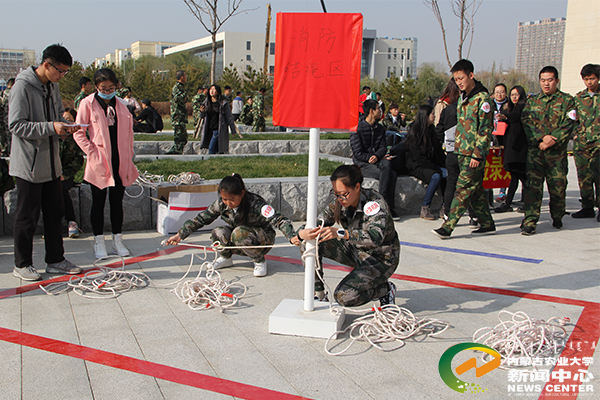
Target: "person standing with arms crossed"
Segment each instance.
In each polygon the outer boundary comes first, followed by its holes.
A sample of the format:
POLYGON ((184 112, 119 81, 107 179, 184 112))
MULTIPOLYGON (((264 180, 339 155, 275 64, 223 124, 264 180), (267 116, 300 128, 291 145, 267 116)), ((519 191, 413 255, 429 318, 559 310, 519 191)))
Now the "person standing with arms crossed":
POLYGON ((455 82, 461 90, 461 94, 457 108, 457 121, 454 152, 458 154, 459 174, 455 194, 451 206, 450 213, 440 228, 431 231, 442 239, 449 239, 461 217, 470 205, 479 221, 480 228, 470 233, 477 235, 492 234, 496 232, 495 224, 490 213, 483 186, 486 159, 492 138, 493 122, 493 114, 491 110, 491 99, 486 88, 474 78, 474 66, 469 60, 462 59, 456 63, 451 70, 455 82))

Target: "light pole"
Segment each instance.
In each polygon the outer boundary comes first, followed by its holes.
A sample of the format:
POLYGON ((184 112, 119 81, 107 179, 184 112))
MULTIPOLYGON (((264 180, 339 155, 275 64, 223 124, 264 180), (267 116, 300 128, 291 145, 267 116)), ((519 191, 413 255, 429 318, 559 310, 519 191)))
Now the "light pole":
MULTIPOLYGON (((405 63, 404 52, 404 48, 401 49, 402 64, 397 58, 397 53, 394 53, 394 57, 393 59, 397 62, 401 69, 400 77, 400 81, 403 82, 405 73, 405 63)), ((380 50, 376 50, 372 53, 375 55, 387 55, 391 56, 392 54, 390 53, 386 53, 378 51, 380 50)))

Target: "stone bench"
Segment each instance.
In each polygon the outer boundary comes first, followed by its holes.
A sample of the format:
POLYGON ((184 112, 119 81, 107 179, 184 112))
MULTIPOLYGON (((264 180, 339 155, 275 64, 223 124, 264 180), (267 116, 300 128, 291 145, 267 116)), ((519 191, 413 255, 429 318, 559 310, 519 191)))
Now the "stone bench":
MULTIPOLYGON (((248 190, 261 195, 268 202, 293 221, 304 221, 306 217, 308 178, 261 178, 245 179, 248 190)), ((157 198, 157 191, 153 188, 142 188, 138 186, 127 188, 123 201, 124 209, 124 218, 123 231, 142 230, 151 230, 156 229, 157 216, 157 202, 150 198, 157 198)), ((399 176, 396 187, 395 210, 400 215, 418 215, 425 192, 425 187, 422 182, 413 177, 407 176, 399 176)), ((84 184, 70 189, 70 194, 73 201, 77 223, 82 230, 87 233, 91 232, 90 212, 92 200, 90 185, 84 184)), ((12 235, 16 208, 16 188, 5 193, 3 199, 3 212, 1 216, 0 234, 7 235, 12 235)), ((332 198, 330 194, 331 186, 329 177, 319 177, 318 192, 318 210, 322 209, 332 198)), ((105 209, 105 232, 110 232, 109 203, 107 199, 105 209)), ((378 188, 378 181, 370 178, 365 178, 363 186, 367 188, 378 188)), ((441 205, 441 199, 436 194, 432 207, 435 211, 441 205)), ((218 184, 220 180, 206 180, 205 184, 218 184)), ((43 232, 41 222, 39 222, 37 231, 38 235, 43 232)))

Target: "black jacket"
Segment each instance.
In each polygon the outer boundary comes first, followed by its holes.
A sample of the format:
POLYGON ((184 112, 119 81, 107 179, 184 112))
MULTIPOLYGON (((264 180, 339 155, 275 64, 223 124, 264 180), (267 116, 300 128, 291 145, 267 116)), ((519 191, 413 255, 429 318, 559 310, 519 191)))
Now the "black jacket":
POLYGON ((442 110, 440 118, 438 123, 435 128, 436 136, 439 142, 444 144, 445 138, 445 131, 457 125, 457 102, 453 102, 455 103, 448 104, 447 107, 442 110))
POLYGON ((442 149, 441 145, 437 139, 434 127, 430 125, 426 133, 429 137, 429 141, 431 145, 429 149, 423 149, 420 144, 419 144, 407 139, 407 147, 406 162, 410 175, 417 177, 419 179, 428 183, 434 173, 441 171, 440 167, 445 167, 445 155, 442 149))
POLYGON ((502 111, 502 114, 506 115, 507 119, 508 127, 504 137, 504 165, 506 170, 509 171, 514 170, 524 172, 524 165, 526 162, 527 151, 528 145, 526 136, 521 119, 521 115, 524 108, 525 104, 517 104, 511 112, 506 109, 502 111), (511 164, 521 164, 517 166, 511 164))
POLYGON ((386 141, 386 129, 378 123, 371 125, 365 120, 361 120, 358 125, 357 132, 350 134, 350 144, 352 149, 353 155, 352 157, 355 164, 359 165, 369 162, 369 158, 373 155, 377 156, 378 161, 381 161, 385 155, 387 150, 386 141))

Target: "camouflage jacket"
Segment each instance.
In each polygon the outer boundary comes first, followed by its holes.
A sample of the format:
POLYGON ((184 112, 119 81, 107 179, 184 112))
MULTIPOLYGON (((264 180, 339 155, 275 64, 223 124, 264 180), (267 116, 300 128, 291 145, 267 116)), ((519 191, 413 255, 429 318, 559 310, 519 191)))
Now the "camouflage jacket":
POLYGON ((66 181, 67 180, 74 178, 78 171, 82 168, 84 159, 83 156, 83 152, 76 143, 71 135, 64 140, 61 140, 60 145, 60 154, 62 169, 62 175, 66 181))
MULTIPOLYGON (((349 233, 349 242, 359 250, 367 253, 379 260, 387 260, 390 254, 397 254, 400 248, 399 240, 389 208, 384 198, 375 190, 362 188, 358 208, 342 208, 341 217, 341 225, 349 233), (393 249, 397 251, 389 251, 393 249)), ((332 226, 335 222, 334 214, 337 200, 333 199, 319 214, 317 221, 324 220, 324 226, 332 226)))
POLYGON ((79 105, 81 101, 82 100, 87 96, 85 92, 84 91, 80 91, 74 99, 74 107, 75 111, 78 111, 79 105))
POLYGON ((128 90, 125 88, 119 88, 121 89, 116 89, 116 91, 115 92, 117 97, 124 98, 128 90))
POLYGON ((406 126, 406 121, 402 119, 400 114, 399 113, 396 119, 396 122, 394 122, 392 115, 388 112, 382 122, 382 124, 386 129, 388 131, 400 132, 402 130, 401 128, 406 126))
POLYGON ((0 153, 3 155, 7 155, 10 153, 7 148, 10 138, 8 127, 8 114, 6 111, 7 106, 0 101, 0 153))
POLYGON ((171 119, 172 124, 180 124, 187 123, 187 110, 186 106, 187 96, 183 83, 177 81, 172 90, 171 97, 170 105, 171 119))
POLYGON ((254 118, 263 116, 264 106, 264 97, 260 92, 254 96, 253 99, 252 111, 254 118))
POLYGON ((537 147, 545 135, 551 135, 556 138, 556 143, 552 148, 559 152, 566 151, 567 145, 576 126, 576 118, 577 120, 575 101, 570 95, 557 90, 553 95, 546 95, 541 93, 528 99, 522 113, 522 121, 527 139, 530 147, 537 147))
POLYGON ((480 82, 475 80, 476 85, 471 92, 467 95, 463 92, 458 102, 457 109, 457 123, 455 137, 455 148, 453 152, 480 160, 484 160, 487 156, 492 139, 493 123, 493 114, 491 111, 491 99, 486 88, 480 82))
POLYGON ((197 125, 200 115, 200 107, 204 102, 206 95, 203 93, 197 93, 192 99, 192 107, 193 111, 194 125, 197 125))
POLYGON ((575 142, 575 149, 589 144, 595 146, 600 145, 600 91, 591 96, 586 88, 577 94, 574 98, 576 105, 579 124, 574 134, 578 136, 575 142))
POLYGON ((239 117, 239 122, 240 120, 242 124, 247 125, 251 125, 253 124, 252 105, 246 103, 243 108, 242 112, 239 117))
MULTIPOLYGON (((274 227, 278 229, 290 240, 296 236, 296 232, 291 221, 273 208, 260 196, 250 192, 245 192, 250 204, 246 226, 253 227, 259 227, 274 233, 274 227)), ((189 236, 193 232, 211 223, 220 216, 223 221, 233 228, 237 227, 241 225, 239 219, 234 210, 225 205, 220 197, 206 209, 200 213, 194 218, 185 222, 178 233, 182 240, 189 236)))
POLYGON ((1 93, 0 98, 0 102, 2 105, 6 105, 8 104, 9 94, 11 89, 7 88, 1 93))

